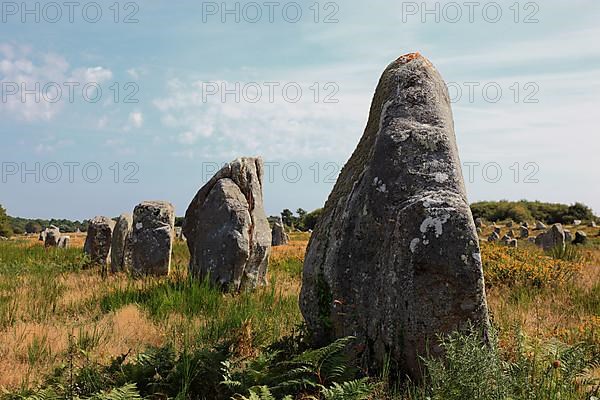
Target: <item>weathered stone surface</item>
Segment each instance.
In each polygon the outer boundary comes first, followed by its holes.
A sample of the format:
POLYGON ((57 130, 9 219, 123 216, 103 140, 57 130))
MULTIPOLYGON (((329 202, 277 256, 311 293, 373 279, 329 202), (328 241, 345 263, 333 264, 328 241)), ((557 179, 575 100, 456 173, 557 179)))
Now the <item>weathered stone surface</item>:
POLYGON ((573 239, 573 236, 570 230, 564 229, 565 239, 565 243, 571 243, 573 239))
POLYGON ((273 224, 272 231, 272 246, 279 246, 287 244, 289 241, 289 235, 286 233, 284 223, 280 219, 273 224))
POLYGON ((133 215, 133 230, 131 236, 131 268, 134 275, 139 276, 145 276, 149 275, 158 276, 163 276, 168 275, 170 271, 172 247, 174 236, 174 226, 175 218, 173 205, 167 202, 161 201, 144 201, 135 207, 133 215))
POLYGON ((521 226, 520 229, 520 238, 523 239, 528 238, 529 236, 529 229, 525 226, 521 226))
POLYGON ((62 237, 61 235, 58 241, 58 247, 61 248, 69 248, 70 244, 70 236, 63 235, 62 237))
POLYGON ((580 245, 579 244, 583 245, 587 243, 588 242, 588 238, 586 233, 583 231, 577 231, 575 235, 575 238, 572 243, 576 245, 580 245))
POLYGON ((115 273, 117 272, 128 271, 131 269, 132 261, 132 242, 133 222, 133 218, 132 214, 121 214, 118 219, 115 226, 112 237, 111 256, 111 272, 115 273))
POLYGON ((89 255, 92 263, 104 266, 106 266, 109 260, 112 237, 112 231, 114 227, 114 221, 107 217, 102 216, 98 216, 89 221, 86 239, 84 246, 84 252, 89 255))
POLYGON ((187 209, 183 229, 190 252, 190 274, 200 279, 210 276, 211 280, 226 290, 238 291, 257 287, 266 284, 266 275, 272 239, 271 230, 263 206, 263 161, 259 158, 239 158, 224 166, 210 181, 199 190, 187 209))
POLYGON ((547 229, 546 225, 540 221, 536 221, 535 231, 536 230, 543 230, 547 229))
POLYGON ((374 368, 381 368, 387 357, 414 375, 419 376, 418 357, 425 354, 440 355, 442 351, 437 344, 437 335, 468 327, 469 321, 487 326, 488 317, 478 237, 467 199, 454 135, 453 120, 447 88, 437 70, 422 56, 414 54, 401 57, 386 68, 377 88, 365 132, 354 153, 343 169, 329 198, 309 243, 305 259, 300 306, 312 336, 317 344, 350 335, 356 336, 365 349, 362 355, 374 368))
POLYGON ((558 246, 565 247, 565 233, 563 229, 561 224, 554 224, 550 229, 543 233, 537 236, 535 240, 536 245, 540 246, 545 250, 550 250, 558 246))
POLYGON ((47 247, 58 247, 58 243, 60 236, 60 232, 59 228, 53 225, 52 225, 45 230, 45 235, 44 246, 47 247))

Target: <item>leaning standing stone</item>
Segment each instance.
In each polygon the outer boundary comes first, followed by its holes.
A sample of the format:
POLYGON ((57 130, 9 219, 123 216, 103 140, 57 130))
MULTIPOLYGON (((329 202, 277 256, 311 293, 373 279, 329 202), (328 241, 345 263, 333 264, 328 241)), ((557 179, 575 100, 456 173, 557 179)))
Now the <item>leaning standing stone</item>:
POLYGON ((112 237, 111 264, 111 272, 116 273, 116 272, 127 271, 131 268, 132 256, 132 242, 133 220, 133 216, 130 214, 121 214, 117 221, 112 237))
POLYGON ((89 255, 92 263, 97 265, 106 266, 109 260, 112 237, 112 231, 114 227, 114 221, 107 217, 101 216, 97 216, 89 222, 86 240, 84 246, 84 252, 89 255))
POLYGON ((199 190, 187 209, 183 226, 183 230, 190 253, 189 271, 191 275, 199 279, 210 277, 211 281, 226 290, 238 291, 255 288, 266 284, 266 275, 272 239, 271 230, 263 206, 263 163, 261 158, 239 158, 223 167, 210 181, 199 190))
POLYGON ((316 344, 327 343, 335 339, 352 335, 366 347, 361 359, 380 371, 388 360, 416 376, 420 376, 419 357, 428 355, 440 356, 439 336, 474 325, 488 327, 488 317, 480 250, 475 225, 467 199, 456 142, 449 95, 443 79, 430 62, 417 53, 398 58, 386 69, 376 90, 366 130, 355 151, 341 172, 308 245, 304 266, 300 305, 308 327, 316 344))
POLYGON ((155 201, 145 201, 135 207, 133 217, 132 248, 132 269, 134 274, 138 276, 143 276, 147 275, 160 276, 168 275, 170 271, 172 245, 174 237, 174 225, 175 219, 174 212, 174 208, 169 202, 155 201))

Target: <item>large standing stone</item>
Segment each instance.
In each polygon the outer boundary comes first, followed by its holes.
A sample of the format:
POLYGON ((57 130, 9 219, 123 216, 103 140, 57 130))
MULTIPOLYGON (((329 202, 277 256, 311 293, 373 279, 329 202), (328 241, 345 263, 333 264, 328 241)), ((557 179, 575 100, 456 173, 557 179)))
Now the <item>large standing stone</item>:
POLYGON ((58 247, 58 243, 60 238, 60 230, 57 226, 51 225, 50 227, 45 230, 44 246, 47 247, 58 247))
POLYGON ((281 218, 273 224, 272 231, 272 246, 279 246, 287 244, 289 241, 289 235, 286 233, 284 225, 281 218))
POLYGON ((132 248, 132 269, 134 274, 138 276, 150 275, 159 276, 168 275, 170 271, 171 255, 174 236, 174 226, 175 218, 173 205, 167 202, 159 201, 146 201, 137 205, 134 210, 133 217, 132 248))
POLYGON ((468 327, 472 321, 475 325, 488 326, 488 318, 480 251, 475 225, 467 200, 455 138, 449 95, 444 81, 429 61, 416 53, 399 58, 386 69, 376 90, 365 132, 356 150, 343 169, 329 198, 309 243, 305 259, 300 305, 313 339, 319 344, 353 334, 364 347, 363 358, 377 369, 381 369, 387 357, 414 375, 419 376, 419 356, 442 354, 437 336, 468 327))
POLYGON ((529 236, 529 231, 528 227, 524 226, 521 226, 520 229, 520 238, 523 239, 528 238, 529 236))
POLYGON ((88 227, 87 234, 84 246, 84 252, 89 255, 92 263, 105 267, 109 260, 112 238, 112 233, 114 226, 114 221, 107 217, 101 216, 97 216, 89 222, 88 227))
POLYGON ((555 224, 545 232, 537 236, 535 240, 535 244, 541 247, 547 251, 559 246, 563 248, 565 247, 565 233, 561 224, 555 224))
POLYGON ((210 181, 199 190, 187 209, 182 233, 186 236, 191 258, 189 267, 191 275, 201 279, 209 276, 212 281, 225 289, 236 291, 254 288, 266 284, 266 275, 272 239, 270 226, 263 208, 263 161, 259 158, 239 158, 224 166, 210 181))
POLYGON ((112 237, 111 262, 111 273, 126 271, 131 270, 132 256, 132 242, 133 220, 133 216, 130 214, 121 214, 118 219, 115 226, 112 237))

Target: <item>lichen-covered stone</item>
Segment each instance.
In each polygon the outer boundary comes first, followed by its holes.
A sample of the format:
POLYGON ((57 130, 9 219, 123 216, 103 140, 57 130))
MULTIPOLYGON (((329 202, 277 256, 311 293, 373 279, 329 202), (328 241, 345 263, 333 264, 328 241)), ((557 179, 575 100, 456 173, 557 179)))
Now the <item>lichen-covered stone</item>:
POLYGON ((132 263, 132 242, 133 222, 133 218, 132 214, 121 214, 118 219, 115 226, 112 237, 111 262, 111 272, 115 273, 130 270, 132 263))
POLYGON ((551 250, 556 247, 565 247, 566 237, 564 230, 561 224, 554 224, 551 228, 537 236, 535 240, 536 245, 541 247, 547 251, 551 250))
POLYGON ((44 241, 44 246, 47 247, 58 247, 58 243, 60 238, 60 230, 57 226, 51 225, 50 227, 45 230, 44 241))
POLYGON ((467 198, 455 138, 449 95, 443 79, 430 62, 416 53, 399 58, 385 70, 375 93, 366 130, 356 150, 342 170, 309 243, 305 259, 300 307, 316 345, 353 334, 363 349, 361 356, 371 366, 381 370, 386 359, 416 376, 420 375, 419 356, 442 354, 437 337, 475 324, 488 327, 488 316, 478 236, 467 198))
POLYGON ((284 223, 280 219, 274 223, 272 229, 272 246, 279 246, 287 244, 289 241, 289 235, 286 233, 284 223))
POLYGON ((89 221, 86 239, 84 246, 84 252, 89 255, 92 264, 100 265, 104 267, 106 266, 109 260, 112 238, 112 231, 114 227, 114 221, 107 217, 102 216, 98 216, 89 221))
POLYGON ((266 284, 266 276, 271 245, 271 230, 263 206, 263 161, 259 158, 240 158, 226 165, 199 190, 187 209, 183 229, 190 252, 189 274, 199 279, 207 277, 225 290, 238 291, 255 288, 266 284))
POLYGON ((171 262, 171 255, 174 236, 174 226, 175 218, 173 205, 167 202, 161 201, 144 201, 135 207, 133 215, 133 230, 131 236, 132 255, 131 256, 132 261, 131 265, 133 274, 137 276, 164 276, 169 274, 171 262))

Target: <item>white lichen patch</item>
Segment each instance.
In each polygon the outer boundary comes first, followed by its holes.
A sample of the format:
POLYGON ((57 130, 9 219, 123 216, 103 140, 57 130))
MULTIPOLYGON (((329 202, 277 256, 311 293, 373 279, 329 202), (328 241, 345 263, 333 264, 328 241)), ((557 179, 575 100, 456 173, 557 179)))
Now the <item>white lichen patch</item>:
POLYGON ((410 249, 411 253, 415 253, 417 247, 420 242, 420 239, 418 238, 416 238, 412 240, 410 244, 410 249))
POLYGON ((436 238, 440 237, 443 232, 443 226, 449 219, 451 215, 445 215, 441 217, 428 217, 421 223, 420 230, 424 235, 430 228, 434 228, 436 238))
POLYGON ((477 252, 472 254, 473 259, 479 263, 481 263, 482 259, 481 258, 481 254, 477 252))
POLYGON ((443 183, 447 181, 449 178, 448 174, 440 172, 434 174, 434 180, 439 183, 443 183))
POLYGON ((136 229, 138 230, 143 228, 143 224, 140 222, 139 221, 136 225, 136 229))
POLYGON ((385 193, 387 192, 387 188, 385 184, 382 180, 377 177, 375 177, 373 183, 374 186, 376 186, 376 190, 381 193, 385 193))

